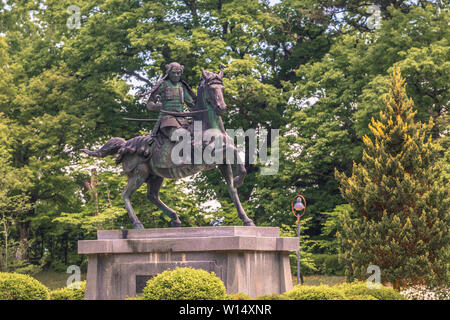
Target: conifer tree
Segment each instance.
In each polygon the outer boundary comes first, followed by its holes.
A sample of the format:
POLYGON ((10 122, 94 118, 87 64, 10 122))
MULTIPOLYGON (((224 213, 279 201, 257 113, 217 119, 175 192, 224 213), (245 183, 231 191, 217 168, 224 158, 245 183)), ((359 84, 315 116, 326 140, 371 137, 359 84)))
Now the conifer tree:
POLYGON ((415 122, 414 118, 413 101, 406 96, 405 86, 399 68, 394 68, 391 78, 389 96, 383 100, 386 106, 385 110, 380 111, 380 120, 372 119, 369 129, 374 137, 364 136, 363 140, 365 147, 361 163, 353 165, 352 175, 348 178, 343 172, 335 171, 342 195, 360 217, 357 221, 344 221, 343 231, 338 235, 341 246, 341 259, 346 265, 346 274, 349 279, 355 278, 368 279, 367 269, 369 265, 376 265, 380 267, 382 282, 389 282, 397 289, 411 285, 421 284, 429 287, 448 283, 448 271, 450 234, 448 230, 449 222, 449 205, 448 182, 438 161, 438 150, 432 141, 431 132, 433 125, 432 119, 427 123, 415 122))

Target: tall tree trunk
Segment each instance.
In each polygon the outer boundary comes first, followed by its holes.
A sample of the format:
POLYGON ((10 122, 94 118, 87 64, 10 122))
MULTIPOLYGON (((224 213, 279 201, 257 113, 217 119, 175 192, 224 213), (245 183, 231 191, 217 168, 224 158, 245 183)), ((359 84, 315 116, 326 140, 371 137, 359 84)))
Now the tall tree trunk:
POLYGON ((5 262, 4 271, 7 272, 8 272, 8 240, 9 242, 8 235, 8 231, 6 218, 4 216, 3 222, 5 242, 5 262))
POLYGON ((29 240, 30 228, 30 224, 29 220, 24 222, 20 222, 18 223, 19 233, 19 246, 16 253, 16 258, 21 261, 24 260, 28 259, 29 255, 29 240))
POLYGON ((400 282, 397 278, 394 282, 393 287, 396 291, 400 291, 400 284, 399 284, 400 282))
POLYGON ((97 216, 99 213, 99 203, 98 198, 97 183, 98 183, 96 170, 92 169, 90 173, 91 177, 90 181, 84 181, 84 185, 87 190, 87 191, 91 191, 90 196, 91 199, 95 199, 96 205, 96 211, 93 216, 97 216))

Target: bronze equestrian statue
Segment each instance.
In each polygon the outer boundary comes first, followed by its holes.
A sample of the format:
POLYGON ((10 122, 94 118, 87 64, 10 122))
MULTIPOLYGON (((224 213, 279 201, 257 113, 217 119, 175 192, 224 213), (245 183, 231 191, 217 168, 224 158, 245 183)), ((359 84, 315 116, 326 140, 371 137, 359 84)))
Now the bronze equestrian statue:
MULTIPOLYGON (((223 96, 224 85, 222 81, 223 69, 217 74, 203 70, 196 96, 185 82, 181 80, 183 67, 177 63, 172 63, 166 67, 166 76, 153 87, 147 106, 150 110, 160 110, 161 114, 152 133, 147 135, 133 138, 127 141, 117 137, 111 139, 97 151, 81 150, 92 157, 104 157, 110 155, 117 154, 116 163, 122 163, 123 169, 128 179, 127 187, 122 194, 128 214, 133 224, 133 229, 143 229, 144 227, 135 214, 130 200, 133 193, 145 182, 147 183, 147 198, 167 215, 171 218, 171 225, 175 227, 181 227, 181 222, 176 212, 160 200, 159 193, 164 178, 178 179, 193 175, 198 172, 218 168, 227 183, 229 193, 245 226, 254 226, 253 222, 246 214, 241 204, 236 188, 242 185, 246 174, 246 170, 239 157, 237 149, 225 131, 221 117, 226 111, 226 106, 223 96), (228 160, 223 163, 190 163, 174 164, 170 156, 175 143, 170 140, 172 133, 177 129, 182 128, 193 134, 194 130, 194 123, 186 120, 183 116, 191 116, 195 122, 201 121, 201 133, 214 128, 222 136, 212 142, 220 141, 229 142, 221 145, 224 154, 231 151, 237 162, 237 176, 233 177, 232 167, 228 160), (184 102, 191 107, 191 112, 182 112, 184 102)), ((206 146, 203 141, 201 147, 203 151, 206 146)))

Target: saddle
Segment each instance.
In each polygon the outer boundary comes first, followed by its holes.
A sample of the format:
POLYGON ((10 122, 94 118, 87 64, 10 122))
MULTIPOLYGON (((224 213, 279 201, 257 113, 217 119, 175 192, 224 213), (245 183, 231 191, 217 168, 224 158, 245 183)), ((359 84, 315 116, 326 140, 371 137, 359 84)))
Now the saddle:
MULTIPOLYGON (((162 133, 159 133, 155 138, 153 144, 150 156, 151 161, 153 166, 159 168, 179 168, 183 166, 182 164, 173 164, 171 155, 173 147, 179 142, 172 141, 162 133)), ((190 136, 191 136, 193 140, 193 127, 190 122, 182 122, 180 127, 190 132, 190 136)), ((192 146, 192 139, 191 144, 192 146)))
MULTIPOLYGON (((173 163, 171 157, 172 148, 178 143, 172 141, 159 131, 155 137, 150 133, 143 136, 138 136, 131 139, 127 140, 125 144, 117 151, 116 164, 119 164, 123 162, 125 156, 134 154, 140 157, 142 161, 148 161, 152 160, 153 164, 154 165, 159 168, 170 168, 181 167, 173 163)), ((125 172, 129 172, 133 170, 139 162, 137 161, 133 161, 126 165, 125 172)), ((181 127, 191 132, 191 137, 193 137, 193 129, 189 122, 185 122, 181 127)))
MULTIPOLYGON (((189 164, 174 164, 171 157, 173 148, 178 142, 172 141, 158 130, 158 134, 153 137, 151 133, 143 136, 135 137, 129 140, 118 150, 118 154, 116 158, 116 162, 117 164, 121 163, 126 155, 131 155, 135 154, 139 156, 134 161, 127 161, 128 163, 124 167, 125 172, 131 172, 137 165, 143 161, 147 162, 151 160, 152 166, 159 168, 179 168, 186 165, 191 165, 189 164)), ((191 147, 193 145, 194 133, 193 123, 187 121, 182 123, 181 129, 182 128, 190 132, 191 140, 191 147)), ((202 140, 202 151, 209 143, 202 140)), ((193 151, 194 147, 190 149, 193 151)))

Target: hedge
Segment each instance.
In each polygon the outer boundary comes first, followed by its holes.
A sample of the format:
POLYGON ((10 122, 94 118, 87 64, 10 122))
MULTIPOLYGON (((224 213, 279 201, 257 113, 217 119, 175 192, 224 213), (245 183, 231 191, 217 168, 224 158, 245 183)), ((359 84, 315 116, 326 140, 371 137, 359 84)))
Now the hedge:
MULTIPOLYGON (((244 293, 226 294, 224 283, 214 273, 199 269, 187 268, 176 268, 178 269, 165 271, 148 281, 141 297, 131 297, 126 300, 251 300, 250 296, 244 293)), ((257 297, 256 300, 405 300, 405 297, 390 287, 382 286, 378 289, 369 289, 366 282, 357 281, 336 285, 331 287, 327 285, 313 286, 298 285, 283 294, 270 294, 257 297)), ((86 281, 81 281, 79 289, 64 288, 51 291, 37 280, 27 275, 15 273, 0 273, 0 300, 84 300, 86 281)))
POLYGON ((135 296, 133 297, 126 297, 125 300, 146 300, 141 296, 135 296))
POLYGON ((331 287, 326 285, 316 286, 310 286, 298 285, 283 295, 287 296, 289 299, 298 300, 405 300, 405 297, 390 287, 383 286, 381 285, 379 289, 369 289, 366 282, 356 281, 355 282, 342 284, 331 287))
POLYGON ((369 289, 366 282, 359 281, 355 281, 351 283, 345 283, 337 285, 334 288, 341 291, 348 296, 371 296, 379 300, 405 300, 405 297, 398 292, 392 288, 381 285, 379 289, 369 289))
POLYGON ((227 298, 225 286, 221 279, 217 277, 214 273, 199 269, 187 268, 176 268, 178 269, 164 271, 148 281, 143 291, 143 299, 148 300, 222 300, 227 298))
POLYGON ((54 290, 50 292, 50 300, 84 300, 86 285, 86 281, 81 281, 80 283, 80 287, 78 290, 75 286, 75 288, 69 288, 67 287, 59 289, 54 290))
POLYGON ((296 300, 346 300, 345 295, 341 292, 331 287, 325 285, 315 286, 311 286, 297 285, 291 290, 284 293, 289 299, 296 300))
POLYGON ((47 287, 37 280, 32 277, 28 275, 21 274, 15 273, 10 273, 0 272, 0 300, 49 300, 49 291, 47 287))
POLYGON ((257 296, 259 297, 255 298, 257 300, 291 300, 284 294, 264 294, 266 295, 257 296))
POLYGON ((224 299, 227 300, 252 300, 254 299, 247 294, 240 292, 239 293, 227 294, 224 299))

